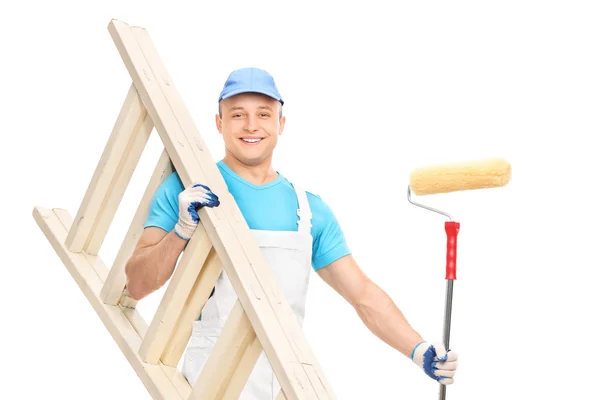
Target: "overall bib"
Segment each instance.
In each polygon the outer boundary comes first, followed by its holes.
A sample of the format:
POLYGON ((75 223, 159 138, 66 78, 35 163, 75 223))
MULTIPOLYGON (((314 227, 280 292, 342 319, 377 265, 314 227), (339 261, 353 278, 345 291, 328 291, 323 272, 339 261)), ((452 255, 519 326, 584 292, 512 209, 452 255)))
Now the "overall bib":
MULTIPOLYGON (((310 275, 312 271, 312 255, 311 212, 306 193, 295 186, 299 207, 297 212, 299 217, 297 231, 285 231, 251 230, 270 268, 301 326, 304 319, 306 297, 310 275)), ((193 388, 208 358, 237 299, 237 296, 224 269, 216 282, 214 295, 209 298, 202 312, 202 319, 194 322, 191 337, 185 354, 182 373, 193 388)), ((238 400, 274 400, 280 389, 279 383, 263 350, 238 400)))

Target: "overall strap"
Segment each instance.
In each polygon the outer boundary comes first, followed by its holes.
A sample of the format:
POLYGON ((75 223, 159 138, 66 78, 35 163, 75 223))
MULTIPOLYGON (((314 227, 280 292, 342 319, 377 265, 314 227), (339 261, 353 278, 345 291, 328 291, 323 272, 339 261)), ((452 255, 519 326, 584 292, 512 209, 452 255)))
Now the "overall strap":
POLYGON ((297 211, 297 215, 299 216, 298 225, 298 232, 303 233, 310 234, 312 225, 311 222, 312 215, 306 192, 300 188, 294 185, 292 185, 295 189, 298 200, 299 207, 297 211))

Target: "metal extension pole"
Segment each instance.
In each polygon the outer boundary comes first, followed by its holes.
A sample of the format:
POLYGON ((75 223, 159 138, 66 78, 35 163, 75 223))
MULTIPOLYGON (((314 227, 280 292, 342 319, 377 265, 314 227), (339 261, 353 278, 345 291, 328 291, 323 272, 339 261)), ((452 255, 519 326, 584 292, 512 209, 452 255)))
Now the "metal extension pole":
MULTIPOLYGON (((450 335, 451 321, 452 309, 453 287, 454 280, 449 279, 447 281, 445 307, 444 324, 443 339, 444 345, 447 351, 449 349, 450 335)), ((440 384, 440 389, 439 400, 445 400, 446 394, 446 385, 440 384)))
MULTIPOLYGON (((445 223, 445 228, 447 236, 446 272, 446 281, 447 283, 446 292, 443 337, 443 341, 446 351, 450 350, 449 349, 452 309, 453 287, 454 280, 456 279, 456 247, 457 237, 460 226, 459 222, 455 222, 450 214, 428 206, 414 202, 411 198, 411 189, 409 184, 407 194, 408 201, 412 204, 445 216, 451 220, 445 223)), ((446 396, 446 385, 440 384, 439 400, 445 400, 446 396)))

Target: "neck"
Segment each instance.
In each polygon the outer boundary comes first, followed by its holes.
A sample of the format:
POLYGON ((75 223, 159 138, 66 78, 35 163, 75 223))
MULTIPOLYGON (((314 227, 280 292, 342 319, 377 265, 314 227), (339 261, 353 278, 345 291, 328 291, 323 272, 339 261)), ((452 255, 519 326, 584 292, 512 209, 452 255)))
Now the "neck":
POLYGON ((235 173, 244 179, 255 185, 262 185, 270 182, 278 178, 278 173, 272 168, 272 157, 270 156, 259 164, 253 165, 249 165, 245 164, 227 152, 222 161, 235 173))

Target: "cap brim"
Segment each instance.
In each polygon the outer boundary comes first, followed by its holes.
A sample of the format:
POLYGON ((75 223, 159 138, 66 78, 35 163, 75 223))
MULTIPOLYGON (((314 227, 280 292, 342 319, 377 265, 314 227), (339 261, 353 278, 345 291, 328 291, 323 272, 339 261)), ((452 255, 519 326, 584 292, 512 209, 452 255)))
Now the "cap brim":
POLYGON ((282 99, 273 93, 272 92, 256 90, 236 90, 238 91, 233 91, 222 97, 218 101, 223 100, 239 94, 246 93, 257 93, 265 95, 274 99, 278 101, 283 105, 284 103, 282 99))

